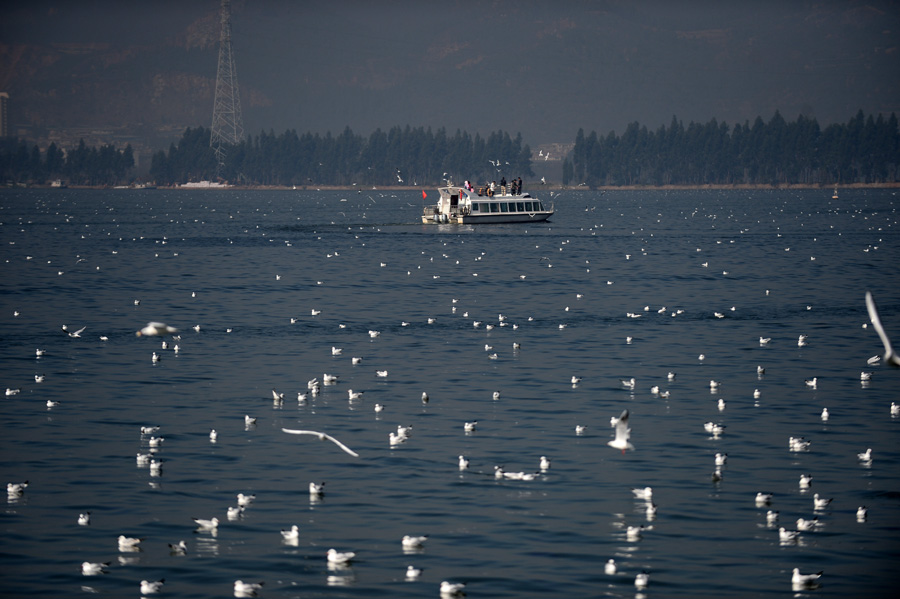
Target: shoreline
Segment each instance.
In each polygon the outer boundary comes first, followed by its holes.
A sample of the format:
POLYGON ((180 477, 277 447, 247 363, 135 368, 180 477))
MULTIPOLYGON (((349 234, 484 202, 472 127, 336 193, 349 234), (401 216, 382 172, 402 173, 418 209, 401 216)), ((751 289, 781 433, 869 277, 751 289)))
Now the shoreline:
MULTIPOLYGON (((857 183, 833 185, 809 184, 710 184, 688 185, 660 185, 654 186, 642 185, 600 186, 593 187, 583 186, 565 186, 558 184, 524 186, 527 193, 533 190, 562 191, 667 191, 710 190, 796 190, 871 189, 900 189, 900 181, 887 183, 857 183)), ((426 192, 433 191, 439 186, 376 186, 370 187, 330 185, 280 186, 254 185, 238 185, 223 187, 185 187, 177 186, 157 186, 146 190, 160 189, 169 190, 252 190, 275 191, 359 191, 403 191, 426 192)), ((104 186, 90 186, 72 185, 62 188, 54 187, 50 185, 32 185, 24 187, 14 187, 10 189, 82 189, 136 191, 145 189, 104 186)))

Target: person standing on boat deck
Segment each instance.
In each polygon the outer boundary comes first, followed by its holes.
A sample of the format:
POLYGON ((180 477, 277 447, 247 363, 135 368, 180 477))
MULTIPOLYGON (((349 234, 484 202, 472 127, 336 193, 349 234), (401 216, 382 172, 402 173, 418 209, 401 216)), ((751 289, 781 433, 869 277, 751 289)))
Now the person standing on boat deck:
POLYGON ((496 181, 492 180, 490 184, 489 191, 488 195, 492 198, 496 190, 496 181))
POLYGON ((501 193, 502 195, 506 195, 507 188, 506 190, 507 183, 505 177, 505 176, 501 178, 501 184, 500 182, 501 189, 501 193))
POLYGON ((523 186, 521 177, 519 177, 518 180, 518 184, 517 186, 519 195, 522 195, 522 186, 523 186))
POLYGON ((510 195, 516 196, 515 195, 517 194, 516 179, 512 178, 510 182, 510 195))

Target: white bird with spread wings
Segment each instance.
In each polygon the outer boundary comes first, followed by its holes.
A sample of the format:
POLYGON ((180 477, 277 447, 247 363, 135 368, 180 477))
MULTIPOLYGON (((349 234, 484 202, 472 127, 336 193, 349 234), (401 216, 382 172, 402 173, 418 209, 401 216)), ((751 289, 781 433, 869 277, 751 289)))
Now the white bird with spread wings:
POLYGON ((289 434, 300 435, 310 435, 318 437, 322 441, 327 440, 332 442, 342 449, 344 451, 354 457, 359 457, 359 455, 348 447, 333 437, 325 433, 311 430, 302 430, 282 428, 282 431, 289 434))
POLYGON ((617 449, 621 449, 624 455, 626 449, 635 450, 634 446, 629 441, 631 429, 628 424, 629 414, 628 410, 624 410, 620 417, 614 420, 614 423, 616 435, 614 439, 608 442, 608 445, 617 449))

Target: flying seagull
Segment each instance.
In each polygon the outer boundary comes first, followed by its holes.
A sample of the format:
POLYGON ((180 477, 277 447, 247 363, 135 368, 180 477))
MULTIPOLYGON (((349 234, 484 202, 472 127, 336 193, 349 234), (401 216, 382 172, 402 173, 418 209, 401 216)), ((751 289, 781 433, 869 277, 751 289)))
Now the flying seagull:
POLYGON ((867 291, 865 298, 870 319, 878 334, 885 348, 884 361, 894 367, 900 367, 900 356, 893 352, 891 342, 884 329, 880 320, 879 314, 873 297, 871 292, 867 291))
POLYGON ((629 414, 628 410, 624 410, 620 417, 615 422, 616 435, 614 439, 608 442, 608 445, 617 449, 621 449, 623 454, 625 453, 626 449, 634 450, 634 447, 628 440, 630 436, 630 429, 628 425, 629 414))
POLYGON ((328 440, 334 443, 344 451, 354 457, 359 457, 359 455, 348 447, 333 437, 325 433, 311 430, 301 430, 282 428, 282 431, 289 434, 300 435, 312 435, 318 437, 320 441, 328 440))

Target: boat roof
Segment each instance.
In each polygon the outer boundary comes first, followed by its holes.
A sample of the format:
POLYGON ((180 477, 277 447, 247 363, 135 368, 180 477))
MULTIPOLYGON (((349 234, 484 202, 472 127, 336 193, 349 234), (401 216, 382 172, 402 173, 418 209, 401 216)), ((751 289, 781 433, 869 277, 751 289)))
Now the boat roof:
POLYGON ((490 198, 486 196, 479 196, 476 191, 472 190, 471 191, 461 186, 445 186, 443 187, 439 187, 438 190, 442 197, 448 197, 452 195, 458 195, 463 194, 468 198, 480 198, 495 201, 508 201, 511 199, 528 199, 532 200, 536 199, 529 195, 527 192, 517 196, 508 196, 496 195, 490 198))

